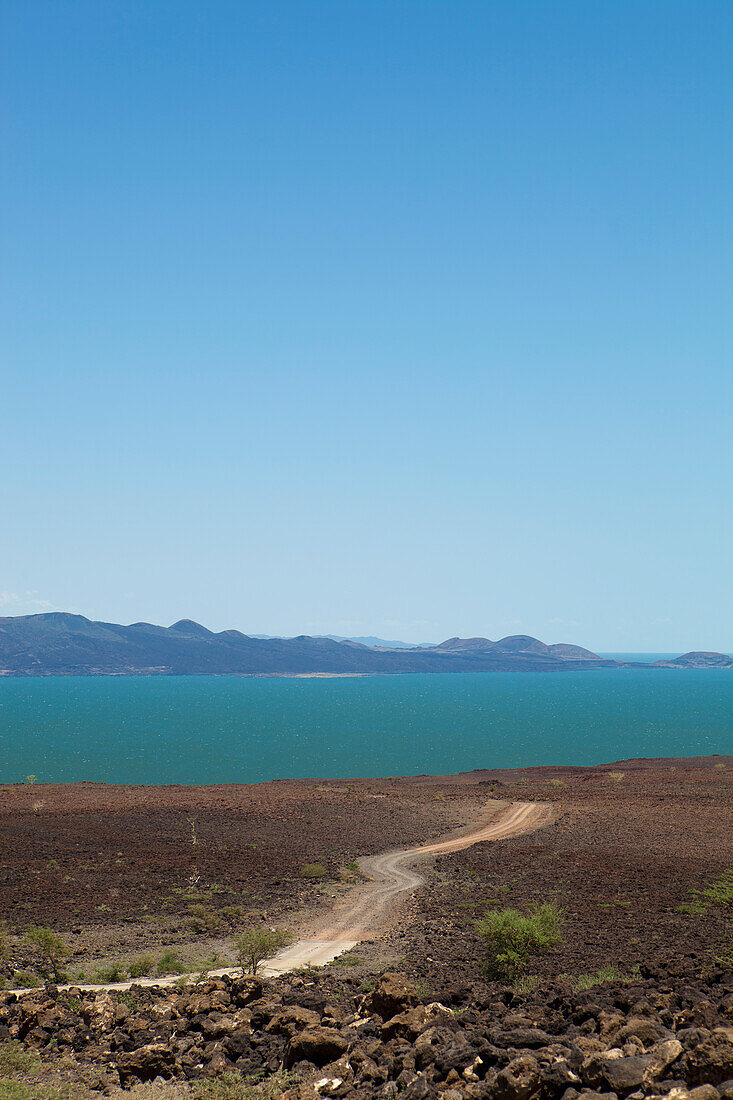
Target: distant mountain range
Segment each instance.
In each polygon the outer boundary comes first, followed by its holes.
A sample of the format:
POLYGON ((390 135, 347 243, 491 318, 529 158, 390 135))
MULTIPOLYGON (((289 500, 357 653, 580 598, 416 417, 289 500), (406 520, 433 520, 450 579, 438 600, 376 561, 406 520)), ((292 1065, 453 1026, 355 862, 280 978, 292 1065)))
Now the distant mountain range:
POLYGON ((518 635, 494 641, 484 638, 452 638, 434 646, 398 647, 366 645, 358 641, 323 637, 265 638, 248 636, 236 630, 213 632, 190 620, 182 620, 167 628, 139 622, 128 626, 92 621, 78 614, 49 613, 36 615, 0 618, 0 675, 181 675, 216 674, 267 675, 318 675, 423 672, 436 673, 486 671, 561 671, 607 668, 733 668, 733 658, 723 653, 692 652, 675 659, 642 664, 601 657, 584 648, 569 644, 548 645, 530 636, 518 635))
MULTIPOLYGON (((396 640, 387 640, 374 636, 361 636, 351 637, 330 635, 316 635, 315 638, 325 638, 338 642, 355 642, 371 648, 402 649, 411 649, 434 648, 436 643, 412 643, 396 640)), ((257 634, 249 637, 269 640, 280 637, 276 636, 257 634)))

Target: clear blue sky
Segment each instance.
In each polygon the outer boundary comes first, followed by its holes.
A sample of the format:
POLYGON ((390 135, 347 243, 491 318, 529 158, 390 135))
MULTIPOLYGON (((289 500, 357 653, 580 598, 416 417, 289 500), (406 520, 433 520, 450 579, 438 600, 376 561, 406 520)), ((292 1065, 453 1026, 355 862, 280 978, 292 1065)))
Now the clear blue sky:
POLYGON ((0 420, 0 589, 4 615, 63 608, 114 621, 196 619, 211 627, 274 633, 372 633, 411 640, 518 632, 610 650, 733 649, 731 587, 731 225, 733 102, 733 8, 728 0, 477 0, 195 0, 5 0, 2 35, 2 416, 0 420))

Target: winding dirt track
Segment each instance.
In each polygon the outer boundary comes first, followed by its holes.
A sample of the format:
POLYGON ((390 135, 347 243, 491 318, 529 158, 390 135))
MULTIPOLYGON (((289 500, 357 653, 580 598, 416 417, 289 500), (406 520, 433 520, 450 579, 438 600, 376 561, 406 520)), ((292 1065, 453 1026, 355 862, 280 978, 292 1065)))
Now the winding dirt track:
MULTIPOLYGON (((370 881, 354 888, 329 912, 312 923, 298 940, 261 967, 263 975, 275 976, 310 965, 324 965, 364 940, 374 938, 384 929, 397 902, 422 884, 425 877, 413 868, 414 863, 429 857, 461 850, 480 842, 499 840, 537 829, 552 819, 552 809, 548 803, 502 803, 494 802, 468 830, 438 842, 363 858, 358 861, 360 869, 370 881)), ((178 977, 153 979, 136 979, 135 985, 168 986, 180 981, 178 977)), ((83 989, 106 990, 125 990, 134 983, 124 982, 107 985, 82 986, 83 989)), ((240 968, 225 968, 210 971, 210 976, 239 975, 240 968)))

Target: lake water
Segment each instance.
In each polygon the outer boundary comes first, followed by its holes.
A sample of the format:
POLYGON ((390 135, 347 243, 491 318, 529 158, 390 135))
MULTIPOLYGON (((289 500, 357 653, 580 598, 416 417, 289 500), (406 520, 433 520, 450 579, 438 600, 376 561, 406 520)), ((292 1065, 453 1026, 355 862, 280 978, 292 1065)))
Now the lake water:
POLYGON ((733 753, 733 670, 600 670, 580 673, 538 673, 418 674, 335 679, 265 679, 229 677, 72 677, 0 679, 0 782, 18 781, 33 773, 40 782, 92 780, 109 782, 198 784, 308 776, 333 777, 446 773, 477 768, 553 764, 593 764, 640 756, 683 756, 733 753))

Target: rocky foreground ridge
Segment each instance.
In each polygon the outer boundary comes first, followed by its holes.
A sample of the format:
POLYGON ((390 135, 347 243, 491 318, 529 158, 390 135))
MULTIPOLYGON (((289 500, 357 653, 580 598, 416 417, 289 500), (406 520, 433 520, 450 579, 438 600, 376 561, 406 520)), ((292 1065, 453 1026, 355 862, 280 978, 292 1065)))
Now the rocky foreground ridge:
POLYGON ((631 983, 608 983, 579 994, 560 982, 524 995, 496 985, 449 990, 440 1004, 421 997, 398 973, 384 973, 366 994, 354 983, 317 974, 264 983, 255 978, 209 980, 177 991, 136 988, 124 993, 62 991, 50 986, 24 995, 0 994, 0 1041, 16 1040, 50 1058, 72 1054, 100 1093, 144 1081, 211 1078, 233 1070, 258 1077, 285 1069, 294 1072, 283 1095, 297 1099, 319 1096, 424 1100, 641 1100, 664 1096, 672 1100, 733 1100, 733 971, 721 967, 702 976, 693 957, 664 972, 647 970, 631 983))
POLYGON ((636 665, 600 656, 580 646, 565 643, 549 645, 531 636, 517 635, 494 641, 484 638, 452 638, 432 647, 388 649, 322 637, 266 638, 249 636, 233 629, 215 633, 190 620, 182 620, 167 628, 143 622, 126 626, 92 621, 80 615, 56 613, 0 618, 0 675, 193 675, 206 674, 281 675, 499 671, 559 671, 633 667, 706 668, 733 668, 733 658, 725 654, 692 652, 670 661, 636 665))

